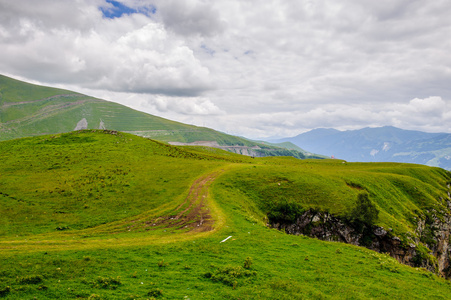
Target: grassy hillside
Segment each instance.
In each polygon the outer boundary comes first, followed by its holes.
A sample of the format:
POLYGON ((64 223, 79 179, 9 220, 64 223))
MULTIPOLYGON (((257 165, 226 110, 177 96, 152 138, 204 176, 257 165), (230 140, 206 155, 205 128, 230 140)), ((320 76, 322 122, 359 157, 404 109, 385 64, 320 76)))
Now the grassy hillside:
POLYGON ((312 298, 449 299, 451 290, 449 282, 426 271, 401 265, 388 256, 350 245, 326 242, 301 236, 291 236, 266 227, 267 214, 277 209, 278 203, 295 202, 304 208, 316 207, 341 215, 350 210, 360 189, 366 188, 381 211, 378 225, 392 228, 396 234, 407 235, 412 229, 414 216, 425 214, 429 208, 442 209, 444 204, 440 198, 446 198, 446 185, 450 180, 449 173, 441 169, 415 165, 347 163, 335 160, 299 160, 279 157, 251 158, 207 147, 175 147, 121 132, 86 130, 82 131, 7 141, 0 143, 0 248, 0 297, 7 299, 149 299, 299 299, 312 298))
POLYGON ((81 95, 76 93, 66 90, 40 86, 24 82, 0 75, 0 105, 4 103, 17 102, 29 101, 39 99, 43 99, 51 97, 57 95, 81 95))
POLYGON ((299 161, 286 159, 281 165, 271 164, 255 168, 250 167, 222 176, 227 179, 227 184, 239 190, 243 197, 249 198, 261 212, 268 213, 277 209, 283 203, 297 203, 305 210, 311 208, 322 211, 326 211, 338 216, 346 217, 351 213, 359 193, 364 190, 368 192, 371 199, 380 211, 379 218, 376 225, 386 228, 392 228, 399 235, 413 233, 416 226, 415 217, 425 218, 426 211, 447 211, 447 205, 445 200, 439 201, 440 198, 446 199, 447 185, 451 180, 450 173, 440 168, 432 168, 416 165, 385 163, 344 163, 338 160, 319 161, 315 160, 299 161))
POLYGON ((118 130, 166 142, 192 143, 198 141, 214 141, 221 145, 230 145, 252 147, 257 146, 261 149, 253 150, 257 156, 291 156, 299 158, 304 158, 310 155, 301 150, 288 150, 284 148, 250 141, 246 139, 225 134, 208 128, 189 125, 169 120, 131 109, 125 106, 65 90, 58 89, 30 84, 0 75, 0 141, 24 137, 67 132, 79 129, 99 129, 118 130))
MULTIPOLYGON (((169 136, 175 140, 179 139, 183 141, 195 138, 195 133, 200 134, 204 129, 172 121, 136 111, 125 106, 69 91, 34 85, 16 80, 0 75, 1 109, 0 114, 1 126, 1 141, 13 138, 52 133, 68 132, 74 130, 80 120, 86 118, 88 129, 98 129, 102 125, 105 129, 137 132, 146 131, 153 135, 162 137, 169 136), (187 132, 186 137, 183 133, 187 132)), ((205 129, 208 133, 213 130, 205 129)))

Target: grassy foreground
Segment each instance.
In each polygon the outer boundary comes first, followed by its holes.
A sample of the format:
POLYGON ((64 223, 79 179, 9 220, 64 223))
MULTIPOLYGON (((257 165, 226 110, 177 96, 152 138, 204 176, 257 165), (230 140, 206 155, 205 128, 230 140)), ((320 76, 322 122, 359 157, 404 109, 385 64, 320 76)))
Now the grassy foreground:
POLYGON ((366 189, 381 212, 377 224, 406 237, 412 234, 414 219, 433 209, 443 210, 450 174, 442 169, 406 164, 354 164, 331 160, 299 160, 287 158, 254 159, 210 148, 196 147, 179 148, 123 133, 90 130, 86 131, 0 142, 0 276, 0 299, 209 299, 443 299, 451 299, 451 283, 424 270, 403 266, 385 255, 350 245, 324 242, 301 236, 290 236, 265 226, 267 213, 277 208, 279 203, 296 202, 303 207, 327 210, 338 215, 348 213, 361 189, 366 189))

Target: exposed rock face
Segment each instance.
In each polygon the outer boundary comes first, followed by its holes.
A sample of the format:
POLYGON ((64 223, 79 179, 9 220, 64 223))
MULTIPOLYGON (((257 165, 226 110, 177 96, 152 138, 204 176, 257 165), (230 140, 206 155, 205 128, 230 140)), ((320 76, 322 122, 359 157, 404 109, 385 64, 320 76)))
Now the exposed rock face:
POLYGON ((244 155, 247 156, 260 157, 264 157, 265 155, 257 150, 261 150, 262 149, 258 146, 251 146, 253 147, 234 145, 235 146, 229 145, 230 146, 224 145, 220 145, 215 141, 198 141, 190 143, 173 142, 169 142, 169 144, 174 145, 184 145, 205 146, 217 148, 238 154, 244 155))
MULTIPOLYGON (((425 220, 419 220, 417 230, 420 236, 419 240, 426 244, 436 258, 439 271, 448 278, 451 278, 451 246, 450 242, 451 234, 451 215, 447 214, 439 217, 433 212, 432 215, 425 220)), ((448 207, 451 208, 451 202, 448 200, 448 207)))
MULTIPOLYGON (((326 212, 321 212, 313 210, 308 210, 296 219, 294 223, 289 224, 281 223, 272 223, 270 226, 284 231, 289 234, 299 235, 301 234, 327 241, 335 241, 347 243, 365 247, 378 252, 388 253, 400 262, 404 264, 416 267, 422 267, 448 278, 451 277, 450 255, 451 253, 450 236, 451 230, 451 216, 449 213, 439 217, 433 213, 427 218, 418 220, 418 225, 415 232, 417 236, 410 238, 408 242, 392 234, 391 230, 387 230, 381 227, 375 226, 366 226, 350 222, 326 212), (436 260, 418 248, 423 246, 427 247, 436 260)), ((448 205, 451 210, 451 202, 447 201, 448 205)))
POLYGON ((105 124, 101 118, 100 120, 99 129, 105 130, 106 128, 105 124))
POLYGON ((74 131, 87 129, 88 127, 88 123, 86 119, 87 118, 84 118, 79 121, 74 129, 74 131))

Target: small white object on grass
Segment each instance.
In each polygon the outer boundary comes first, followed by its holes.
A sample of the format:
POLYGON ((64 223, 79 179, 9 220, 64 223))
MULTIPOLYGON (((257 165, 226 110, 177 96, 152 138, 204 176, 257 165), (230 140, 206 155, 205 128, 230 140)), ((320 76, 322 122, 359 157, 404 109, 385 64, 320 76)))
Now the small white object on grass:
POLYGON ((233 236, 230 236, 220 242, 221 243, 225 242, 226 241, 232 237, 233 236))

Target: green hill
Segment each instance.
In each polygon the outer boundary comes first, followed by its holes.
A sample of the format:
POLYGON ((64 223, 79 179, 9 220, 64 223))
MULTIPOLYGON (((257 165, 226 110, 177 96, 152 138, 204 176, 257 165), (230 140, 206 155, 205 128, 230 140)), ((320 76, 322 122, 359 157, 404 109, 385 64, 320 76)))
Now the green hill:
POLYGON ((229 135, 207 128, 194 126, 172 121, 134 110, 125 106, 65 90, 33 85, 0 75, 0 141, 24 137, 67 132, 80 129, 105 129, 122 131, 166 142, 175 142, 184 144, 198 142, 216 142, 216 146, 231 151, 252 156, 293 156, 297 158, 317 157, 298 150, 293 150, 280 147, 253 142, 243 138, 229 135))
POLYGON ((364 190, 380 213, 373 225, 386 229, 407 248, 418 239, 417 250, 433 262, 434 258, 427 247, 434 238, 427 221, 435 216, 444 220, 449 216, 448 195, 451 174, 442 169, 418 165, 387 163, 347 163, 337 160, 300 160, 284 157, 252 158, 208 147, 176 147, 130 134, 107 130, 85 130, 0 142, 0 260, 0 297, 7 299, 198 299, 307 299, 347 298, 358 299, 450 299, 451 283, 424 269, 405 266, 389 256, 356 246, 287 234, 266 226, 272 220, 294 220, 301 214, 312 209, 345 218, 354 214, 356 201, 364 190), (425 220, 432 236, 419 236, 418 220, 425 220))

